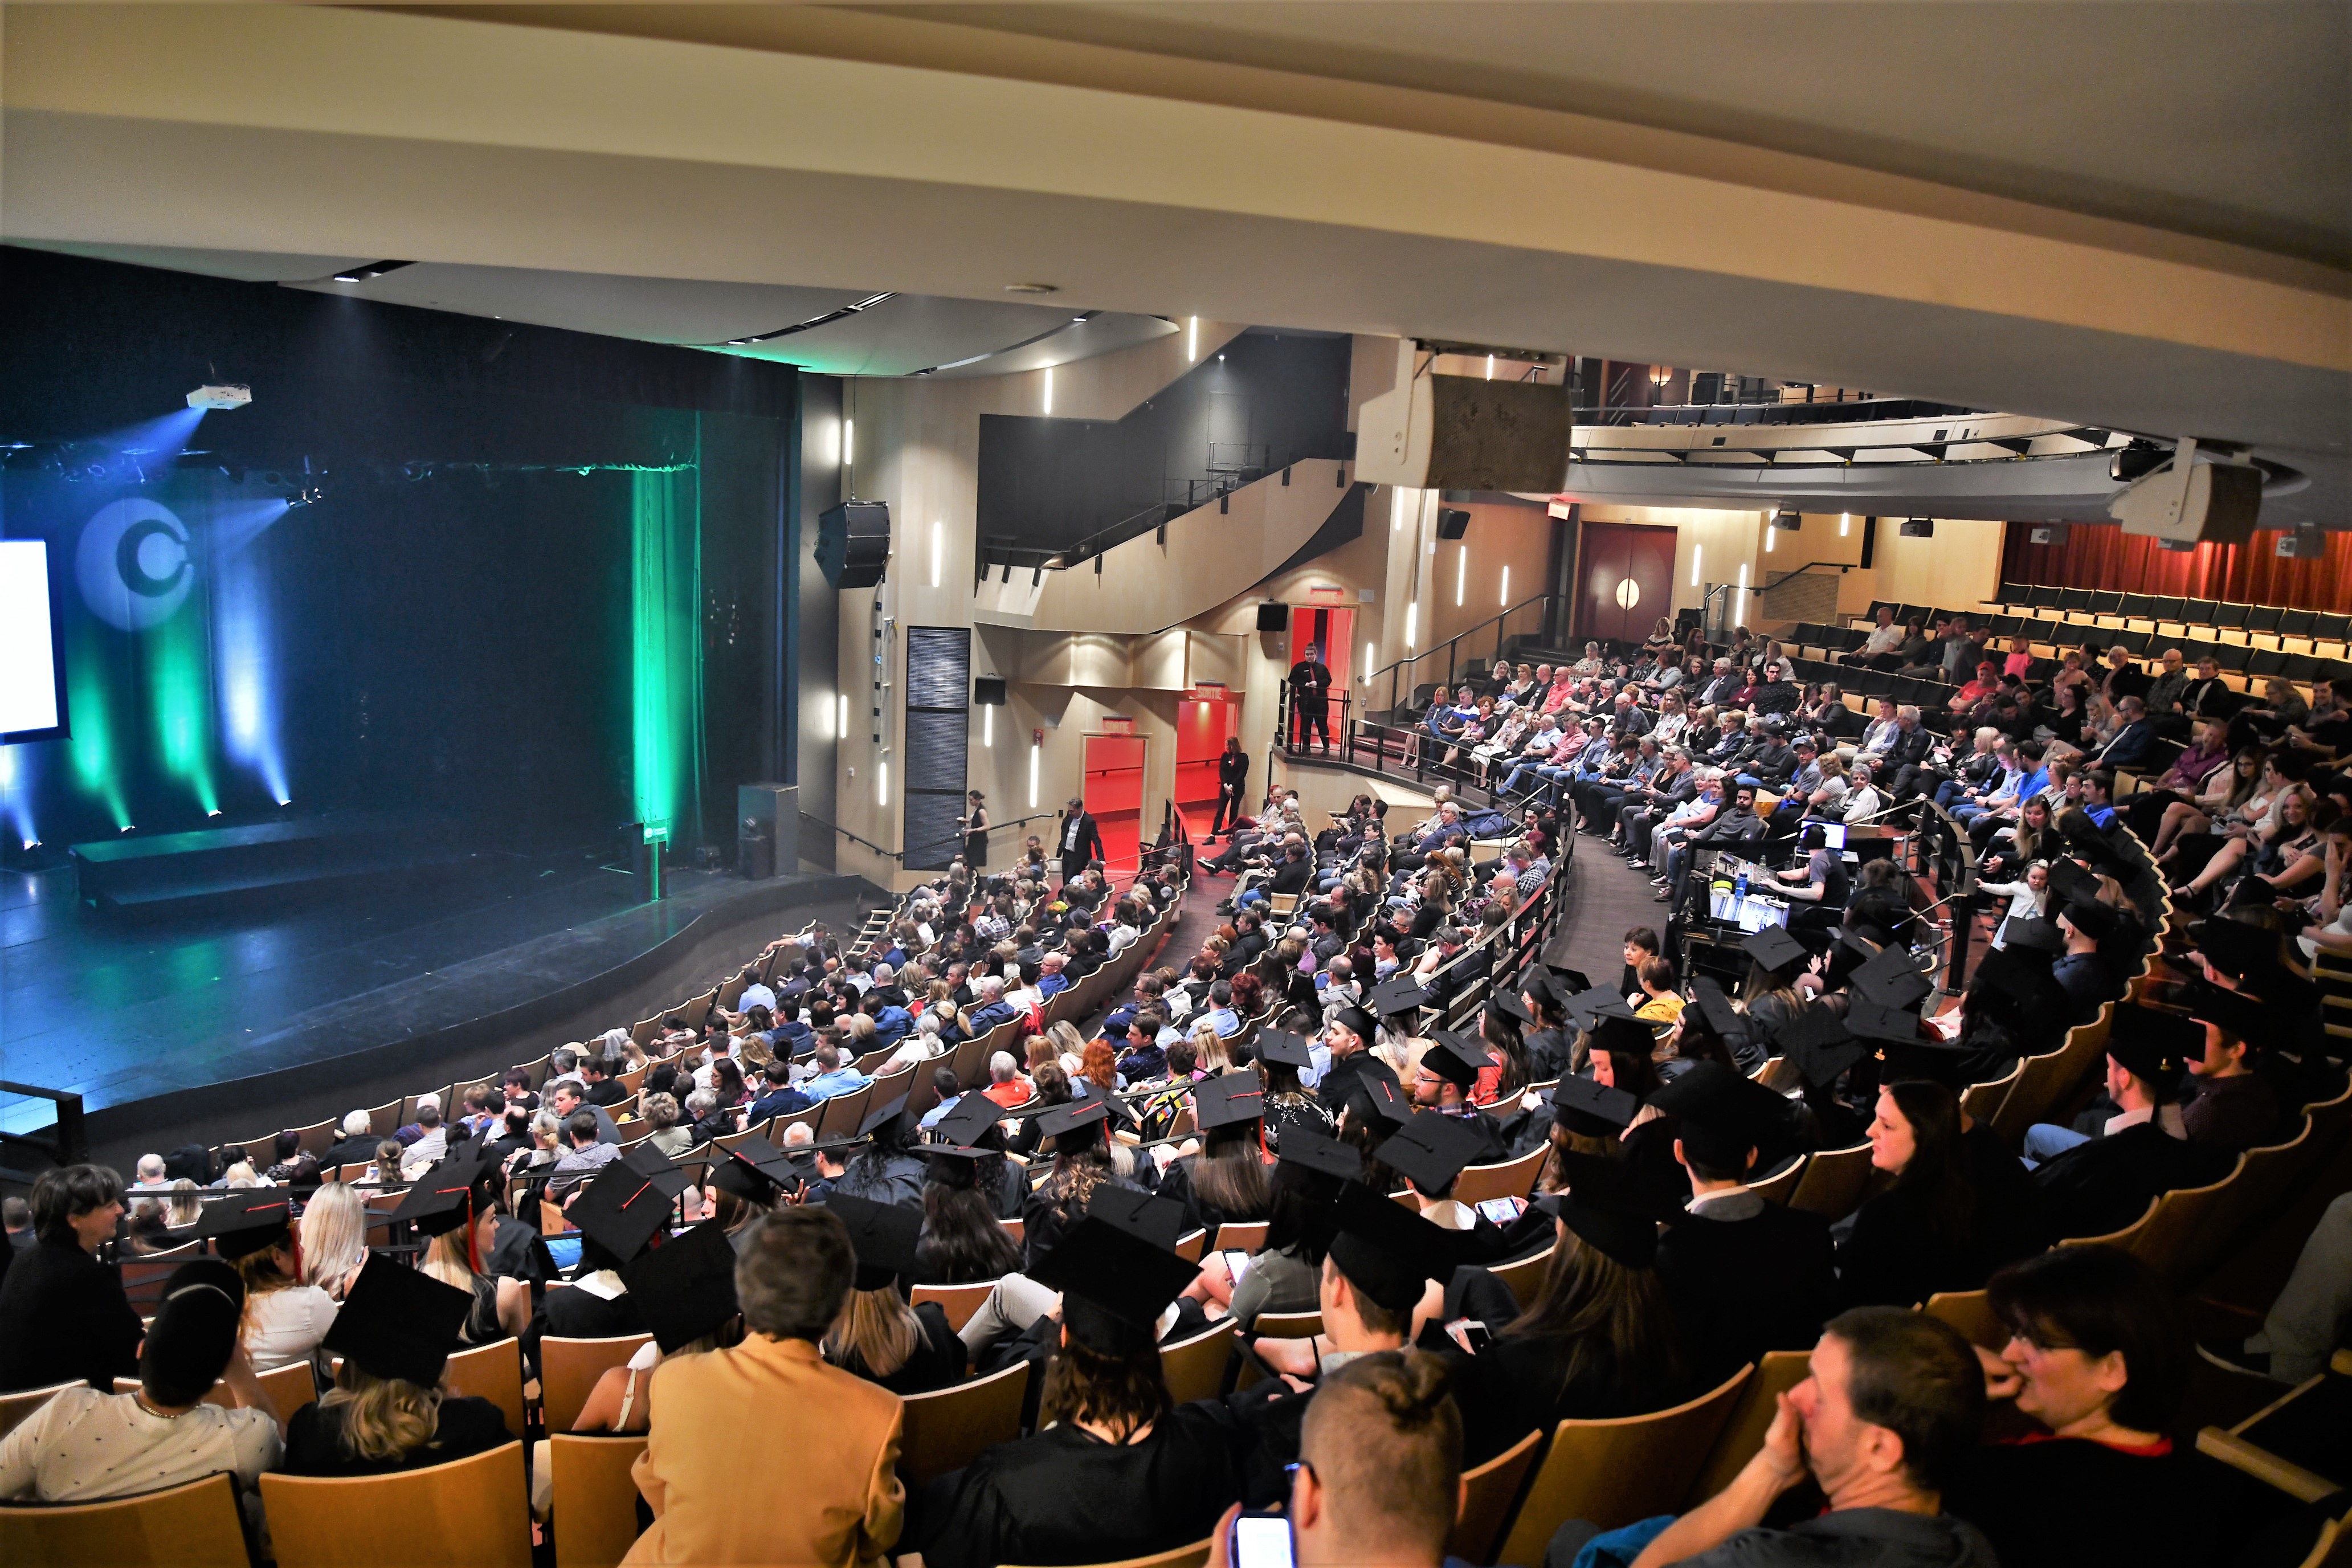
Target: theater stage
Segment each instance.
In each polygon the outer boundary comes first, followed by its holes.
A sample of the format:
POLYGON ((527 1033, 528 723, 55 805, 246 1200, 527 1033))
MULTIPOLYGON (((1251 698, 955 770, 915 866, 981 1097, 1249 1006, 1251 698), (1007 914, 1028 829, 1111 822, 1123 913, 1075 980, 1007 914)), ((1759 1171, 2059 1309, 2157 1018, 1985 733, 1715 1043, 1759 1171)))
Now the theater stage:
MULTIPOLYGON (((798 875, 753 883, 731 874, 675 871, 667 900, 635 905, 635 882, 583 850, 541 855, 473 853, 399 878, 344 885, 273 912, 247 905, 124 920, 82 904, 73 868, 5 873, 0 887, 0 1078, 82 1094, 94 1154, 122 1166, 142 1149, 249 1136, 268 1126, 299 1125, 441 1081, 478 1075, 677 999, 698 980, 814 918, 840 928, 877 897, 855 878, 798 875)), ((29 1133, 54 1121, 49 1102, 0 1095, 0 1128, 29 1133)))

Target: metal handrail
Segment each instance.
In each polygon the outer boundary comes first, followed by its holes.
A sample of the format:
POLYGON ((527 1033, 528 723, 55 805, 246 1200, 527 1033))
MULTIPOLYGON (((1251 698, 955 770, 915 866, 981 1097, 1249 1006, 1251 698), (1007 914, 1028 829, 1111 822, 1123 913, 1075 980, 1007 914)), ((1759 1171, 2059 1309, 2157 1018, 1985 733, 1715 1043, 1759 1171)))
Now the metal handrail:
POLYGON ((1815 560, 1790 570, 1774 581, 1759 584, 1757 592, 1767 592, 1817 566, 1832 566, 1837 568, 1841 575, 1855 567, 1859 563, 1815 560))
POLYGON ((1390 677, 1391 689, 1389 708, 1392 712, 1397 707, 1399 671, 1425 658, 1434 658, 1441 650, 1447 655, 1447 684, 1453 684, 1456 647, 1462 640, 1492 626, 1496 627, 1496 658, 1499 660, 1505 641, 1501 626, 1512 616, 1532 605, 1549 605, 1555 600, 1564 600, 1564 595, 1548 592, 1528 597, 1429 649, 1412 654, 1362 678, 1366 686, 1384 675, 1390 677))

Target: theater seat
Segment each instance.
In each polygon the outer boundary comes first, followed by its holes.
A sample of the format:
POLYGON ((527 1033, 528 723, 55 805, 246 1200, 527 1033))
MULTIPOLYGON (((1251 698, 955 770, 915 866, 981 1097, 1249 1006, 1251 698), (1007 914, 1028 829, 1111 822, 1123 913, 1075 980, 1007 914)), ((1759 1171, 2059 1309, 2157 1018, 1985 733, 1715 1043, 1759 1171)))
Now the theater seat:
POLYGON ((451 1463, 379 1476, 328 1479, 265 1474, 259 1483, 278 1562, 288 1568, 382 1568, 388 1552, 404 1568, 530 1568, 531 1542, 522 1444, 519 1441, 451 1463))
POLYGON ((988 1447, 1017 1439, 1033 1363, 1024 1360, 992 1374, 929 1393, 908 1396, 902 1402, 904 1414, 898 1468, 909 1486, 919 1486, 967 1464, 988 1447))
POLYGON ((551 1468, 553 1541, 556 1568, 615 1568, 639 1534, 637 1510, 639 1496, 631 1469, 647 1445, 646 1436, 573 1435, 558 1431, 550 1437, 549 1460, 551 1468))
POLYGON ((244 1568, 248 1560, 236 1502, 235 1482, 225 1473, 139 1497, 81 1504, 0 1506, 0 1559, 15 1568, 86 1568, 96 1563, 119 1568, 244 1568))
POLYGON ((1493 1551, 1528 1470, 1532 1467, 1544 1435, 1534 1431, 1496 1457, 1465 1472, 1461 1479, 1465 1489, 1457 1520, 1445 1549, 1446 1557, 1470 1563, 1486 1563, 1493 1561, 1493 1551))

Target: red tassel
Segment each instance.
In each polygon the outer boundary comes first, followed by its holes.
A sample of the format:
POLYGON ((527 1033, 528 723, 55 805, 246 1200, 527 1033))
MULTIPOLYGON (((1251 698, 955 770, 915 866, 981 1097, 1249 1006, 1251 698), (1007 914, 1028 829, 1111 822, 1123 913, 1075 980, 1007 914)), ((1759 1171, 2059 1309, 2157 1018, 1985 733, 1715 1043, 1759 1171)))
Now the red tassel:
POLYGON ((481 1270, 481 1262, 478 1250, 473 1189, 469 1186, 467 1193, 467 1215, 466 1225, 467 1261, 470 1272, 478 1276, 481 1270))

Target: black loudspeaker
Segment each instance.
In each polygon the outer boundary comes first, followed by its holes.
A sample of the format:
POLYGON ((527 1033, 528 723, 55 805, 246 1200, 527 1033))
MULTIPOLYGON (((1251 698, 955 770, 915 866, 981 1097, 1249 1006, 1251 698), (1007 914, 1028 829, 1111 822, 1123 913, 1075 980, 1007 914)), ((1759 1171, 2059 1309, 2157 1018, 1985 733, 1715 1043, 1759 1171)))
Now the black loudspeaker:
POLYGON ((1933 519, 1913 518, 1903 522, 1898 529, 1899 536, 1908 538, 1925 538, 1933 537, 1935 530, 1933 519))
POLYGON ((890 548, 889 512, 885 503, 851 500, 835 506, 821 514, 814 557, 827 581, 837 589, 870 588, 881 581, 890 548))
POLYGON ((978 706, 1004 706, 1007 702, 1007 681, 999 678, 975 678, 973 685, 973 703, 978 706))
POLYGON ((1262 603, 1257 605, 1256 627, 1259 632, 1277 632, 1286 630, 1289 623, 1289 606, 1279 603, 1262 603))
POLYGON ((1437 537, 1442 540, 1460 540, 1465 537, 1472 515, 1466 510, 1452 509, 1441 509, 1437 515, 1437 537))

